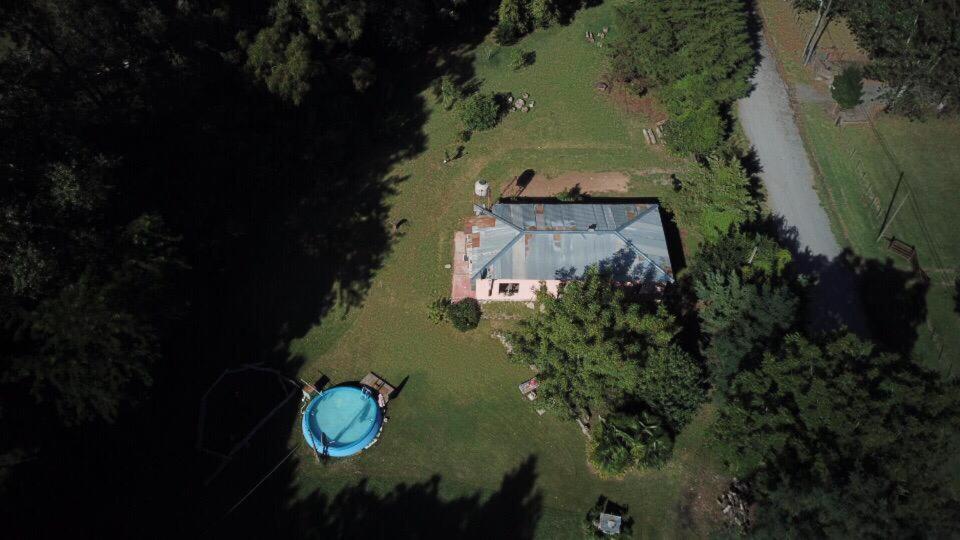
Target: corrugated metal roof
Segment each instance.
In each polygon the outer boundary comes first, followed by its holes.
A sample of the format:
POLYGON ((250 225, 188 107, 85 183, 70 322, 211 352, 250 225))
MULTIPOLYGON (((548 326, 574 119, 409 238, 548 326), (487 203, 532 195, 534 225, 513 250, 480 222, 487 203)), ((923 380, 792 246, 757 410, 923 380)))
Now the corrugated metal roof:
POLYGON ((599 265, 621 281, 672 281, 672 271, 658 205, 627 203, 600 204, 560 203, 502 203, 494 205, 490 212, 477 206, 477 211, 495 216, 495 223, 471 227, 466 253, 474 278, 511 279, 574 279, 581 276, 589 266, 599 265))

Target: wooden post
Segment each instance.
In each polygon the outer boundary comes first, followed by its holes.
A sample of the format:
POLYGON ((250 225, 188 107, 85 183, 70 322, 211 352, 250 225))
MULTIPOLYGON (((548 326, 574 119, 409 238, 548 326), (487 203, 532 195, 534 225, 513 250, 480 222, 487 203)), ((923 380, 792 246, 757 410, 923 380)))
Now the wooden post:
POLYGON ((884 233, 892 222, 903 205, 909 197, 909 193, 907 193, 891 216, 889 221, 885 224, 877 238, 876 241, 878 241, 882 238, 884 233))

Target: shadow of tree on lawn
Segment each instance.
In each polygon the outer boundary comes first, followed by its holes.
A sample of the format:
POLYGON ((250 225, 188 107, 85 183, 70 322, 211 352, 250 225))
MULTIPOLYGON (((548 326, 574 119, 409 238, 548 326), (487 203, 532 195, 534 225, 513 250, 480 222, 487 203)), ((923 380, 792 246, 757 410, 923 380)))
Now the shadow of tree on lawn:
MULTIPOLYGON (((536 457, 531 455, 514 470, 504 476, 499 489, 484 500, 479 493, 447 499, 441 495, 442 478, 437 474, 427 480, 410 484, 400 483, 384 493, 374 489, 366 478, 349 485, 332 495, 315 492, 292 502, 286 509, 276 509, 276 521, 263 514, 246 512, 240 507, 211 531, 215 536, 250 535, 287 535, 298 538, 317 539, 340 538, 375 539, 436 538, 504 538, 533 539, 542 511, 542 495, 537 487, 536 457)), ((284 467, 285 476, 296 473, 296 464, 284 467)), ((268 491, 259 496, 270 499, 276 496, 268 491)), ((274 484, 279 487, 286 482, 281 481, 274 484)))
MULTIPOLYGON (((116 187, 117 221, 149 211, 160 213, 173 231, 182 236, 181 248, 189 268, 174 286, 190 303, 183 314, 162 331, 163 357, 152 374, 154 385, 138 409, 127 412, 118 422, 73 428, 6 415, 3 428, 16 427, 45 449, 35 460, 6 472, 2 488, 19 496, 0 511, 8 532, 29 531, 31 536, 126 537, 140 534, 148 525, 152 535, 190 537, 228 500, 265 473, 286 454, 296 414, 295 399, 254 440, 255 459, 237 458, 210 489, 202 484, 210 471, 195 449, 200 396, 224 369, 256 363, 294 376, 308 359, 288 355, 289 340, 302 336, 336 305, 360 306, 396 240, 391 233, 389 200, 405 177, 391 173, 397 163, 425 152, 428 110, 422 94, 443 71, 472 77, 472 51, 490 28, 484 5, 475 23, 433 32, 431 46, 415 52, 378 48, 378 81, 361 93, 337 84, 318 85, 297 108, 251 83, 249 75, 219 52, 236 50, 236 27, 201 28, 218 18, 172 19, 169 40, 186 54, 180 71, 152 73, 143 114, 134 118, 106 118, 86 135, 99 142, 98 151, 123 157, 119 176, 129 180, 116 187), (244 471, 240 479, 230 480, 235 471, 244 471), (198 35, 210 39, 197 45, 198 35)), ((274 491, 274 498, 245 503, 246 513, 262 516, 288 504, 290 490, 274 491)), ((275 385, 258 397, 254 388, 243 401, 251 409, 277 391, 275 385)), ((243 24, 260 26, 268 8, 261 5, 237 13, 257 14, 243 24)))

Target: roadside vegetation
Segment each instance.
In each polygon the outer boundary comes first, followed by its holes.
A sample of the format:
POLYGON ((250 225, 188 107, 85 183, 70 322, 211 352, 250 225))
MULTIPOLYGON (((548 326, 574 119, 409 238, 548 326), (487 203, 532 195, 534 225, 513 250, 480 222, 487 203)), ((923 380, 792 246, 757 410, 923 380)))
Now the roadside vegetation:
POLYGON ((807 36, 802 54, 803 64, 810 63, 831 22, 837 19, 848 28, 858 44, 871 58, 866 70, 870 77, 884 81, 888 87, 884 97, 890 111, 916 118, 943 114, 948 111, 957 112, 960 107, 960 58, 955 52, 960 13, 954 2, 915 2, 908 0, 829 0, 825 2, 814 0, 793 0, 793 6, 799 11, 815 14, 809 27, 803 29, 807 36))
MULTIPOLYGON (((955 376, 960 362, 960 315, 952 301, 960 258, 960 247, 951 223, 960 198, 954 187, 960 158, 953 148, 960 144, 960 124, 947 106, 938 119, 933 101, 924 106, 923 122, 906 117, 906 111, 894 106, 891 112, 874 114, 870 122, 845 124, 838 129, 828 88, 824 88, 803 63, 803 48, 816 21, 816 11, 798 14, 785 3, 764 0, 758 3, 771 45, 777 50, 787 82, 795 87, 808 88, 827 98, 825 103, 806 92, 798 104, 801 131, 817 169, 823 202, 839 241, 852 249, 851 260, 874 278, 865 280, 862 295, 870 304, 867 309, 875 315, 872 330, 877 339, 890 335, 914 352, 917 359, 948 376, 955 376), (889 238, 896 238, 915 248, 921 267, 930 279, 925 281, 915 276, 909 262, 889 249, 889 238), (894 295, 887 294, 891 287, 907 292, 894 295)), ((818 43, 818 52, 830 51, 856 65, 866 66, 869 56, 857 46, 858 39, 842 16, 833 17, 818 43)), ((881 95, 880 105, 886 106, 890 94, 881 95)), ((910 11, 923 6, 911 3, 910 11)), ((869 65, 864 76, 871 78, 869 65)))
POLYGON ((745 4, 740 1, 657 0, 646 2, 629 2, 619 8, 618 27, 621 35, 613 44, 612 63, 615 74, 639 93, 656 90, 671 116, 664 129, 668 148, 680 154, 710 155, 723 143, 731 126, 726 111, 735 100, 746 95, 750 87, 748 80, 754 65, 754 53, 748 30, 748 15, 745 4))

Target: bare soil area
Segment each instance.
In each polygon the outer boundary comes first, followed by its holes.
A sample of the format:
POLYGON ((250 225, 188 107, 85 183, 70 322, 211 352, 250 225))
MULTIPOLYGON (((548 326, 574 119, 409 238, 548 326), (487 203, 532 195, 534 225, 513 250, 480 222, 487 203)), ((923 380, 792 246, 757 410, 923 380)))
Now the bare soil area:
POLYGON ((579 172, 573 171, 551 178, 539 173, 534 174, 528 179, 524 174, 510 182, 504 189, 502 195, 506 197, 550 197, 577 187, 581 193, 623 193, 627 192, 630 177, 622 172, 579 172))
POLYGON ((625 111, 634 114, 638 114, 650 120, 652 126, 653 125, 668 118, 668 114, 658 100, 649 92, 646 93, 642 96, 637 95, 627 84, 619 81, 612 81, 610 84, 609 97, 616 105, 625 111))

